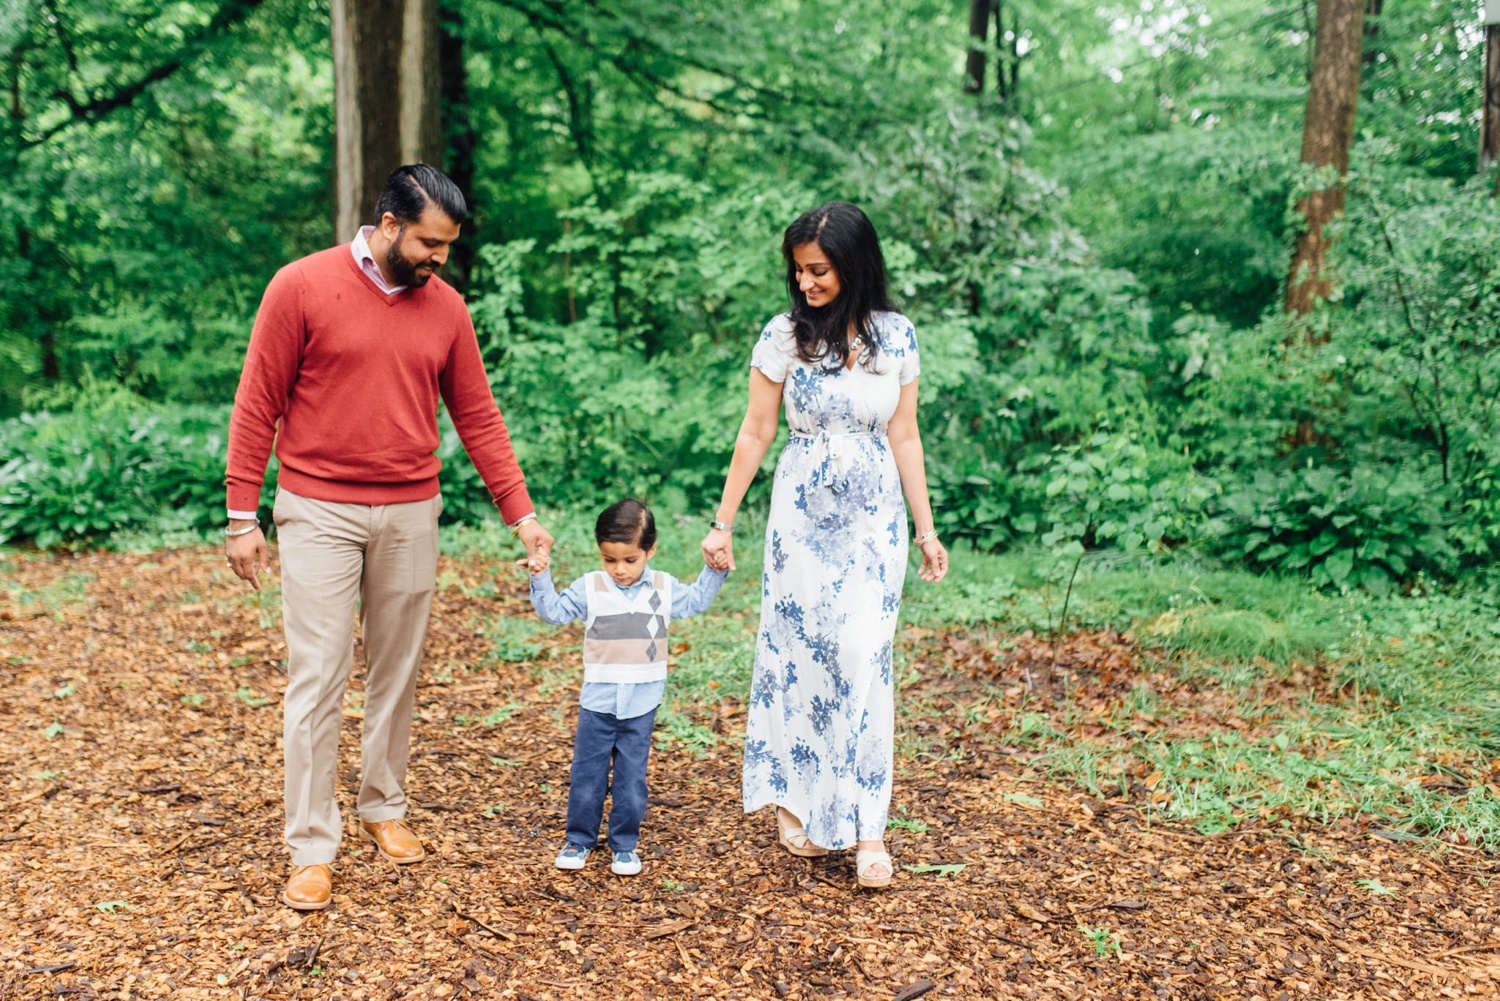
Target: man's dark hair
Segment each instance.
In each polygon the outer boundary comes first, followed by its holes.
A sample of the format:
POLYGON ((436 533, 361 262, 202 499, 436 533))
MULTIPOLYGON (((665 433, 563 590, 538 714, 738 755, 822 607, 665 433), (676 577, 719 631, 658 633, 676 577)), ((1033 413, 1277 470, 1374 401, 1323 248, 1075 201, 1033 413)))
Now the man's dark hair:
POLYGON ((801 215, 785 231, 782 249, 787 268, 786 281, 792 304, 790 315, 794 328, 797 357, 806 362, 825 361, 830 369, 836 364, 847 364, 851 348, 851 332, 861 335, 867 347, 866 368, 873 367, 880 346, 873 327, 872 313, 895 308, 887 295, 885 267, 877 233, 865 213, 852 203, 834 200, 801 215), (841 289, 835 300, 821 307, 810 306, 799 285, 794 250, 804 244, 814 244, 820 248, 838 276, 841 289))
POLYGON ((604 510, 597 519, 595 530, 596 543, 610 542, 637 545, 643 550, 649 550, 656 544, 657 532, 653 515, 643 502, 628 497, 611 505, 604 510))
POLYGON ((389 174, 376 206, 376 223, 389 211, 402 226, 417 222, 425 209, 430 205, 437 207, 455 224, 462 224, 469 212, 466 199, 456 184, 444 173, 427 164, 416 163, 400 166, 389 174))

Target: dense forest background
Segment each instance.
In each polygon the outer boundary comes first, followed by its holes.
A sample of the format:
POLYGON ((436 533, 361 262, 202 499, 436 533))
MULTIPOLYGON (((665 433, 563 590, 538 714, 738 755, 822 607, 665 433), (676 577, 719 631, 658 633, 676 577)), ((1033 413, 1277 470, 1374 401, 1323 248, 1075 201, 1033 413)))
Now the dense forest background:
MULTIPOLYGON (((437 62, 426 76, 445 166, 471 192, 474 214, 449 270, 465 294, 535 496, 549 508, 582 510, 631 492, 679 514, 711 511, 742 408, 748 348, 766 320, 784 307, 779 233, 796 214, 830 197, 859 201, 879 227, 902 306, 916 322, 924 355, 922 418, 939 529, 985 550, 1035 542, 1060 554, 1181 552, 1383 593, 1424 574, 1444 580, 1481 576, 1500 548, 1496 236, 1495 171, 1479 167, 1485 31, 1476 4, 1137 0, 1105 5, 1027 0, 579 0, 390 0, 362 7, 377 38, 416 12, 435 23, 437 62), (1320 27, 1355 16, 1344 125, 1316 120, 1320 27), (1331 160, 1307 153, 1317 130, 1336 147, 1331 160)), ((351 236, 335 230, 337 90, 330 5, 322 0, 4 0, 0 10, 6 113, 0 123, 0 248, 0 539, 76 548, 145 533, 167 544, 220 523, 226 415, 261 289, 282 263, 351 236)), ((442 450, 448 518, 486 518, 489 502, 450 432, 442 450)))

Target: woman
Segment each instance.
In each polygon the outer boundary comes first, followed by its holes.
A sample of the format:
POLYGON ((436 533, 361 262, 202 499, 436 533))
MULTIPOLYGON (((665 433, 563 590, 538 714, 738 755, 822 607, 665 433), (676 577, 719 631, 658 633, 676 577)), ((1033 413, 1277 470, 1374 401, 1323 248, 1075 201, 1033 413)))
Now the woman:
POLYGON ((733 569, 731 531, 737 510, 777 430, 783 401, 791 433, 776 468, 766 540, 760 625, 747 725, 743 796, 746 813, 774 803, 781 844, 794 855, 811 858, 854 845, 860 886, 886 887, 894 872, 883 842, 891 791, 894 692, 892 646, 908 556, 906 506, 910 506, 925 581, 944 577, 949 560, 933 526, 917 419, 918 353, 913 327, 887 300, 884 264, 875 230, 860 208, 834 201, 805 214, 788 227, 782 244, 792 309, 769 322, 753 351, 748 402, 713 527, 702 544, 706 562, 714 569, 733 569))

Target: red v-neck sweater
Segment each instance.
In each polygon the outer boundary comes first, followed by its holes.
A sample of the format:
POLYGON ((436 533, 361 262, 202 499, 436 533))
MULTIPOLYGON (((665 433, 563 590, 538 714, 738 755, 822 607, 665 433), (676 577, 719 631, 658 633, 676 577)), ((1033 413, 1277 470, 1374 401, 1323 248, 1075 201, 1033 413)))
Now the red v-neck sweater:
POLYGON ((297 495, 333 502, 380 505, 430 499, 439 492, 436 417, 440 398, 447 406, 466 451, 508 523, 534 510, 505 425, 491 391, 468 311, 457 291, 435 276, 420 288, 386 296, 359 270, 348 245, 340 245, 283 266, 269 284, 256 317, 230 423, 226 482, 228 510, 255 510, 273 442, 280 464, 279 485, 297 495))

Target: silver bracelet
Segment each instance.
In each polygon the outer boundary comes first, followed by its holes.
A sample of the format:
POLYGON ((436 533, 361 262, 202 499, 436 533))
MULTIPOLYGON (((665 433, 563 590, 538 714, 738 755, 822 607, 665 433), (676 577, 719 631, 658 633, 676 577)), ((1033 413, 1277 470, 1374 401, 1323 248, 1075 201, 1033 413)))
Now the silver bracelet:
POLYGON ((938 532, 936 527, 927 533, 917 536, 913 541, 915 545, 920 546, 937 538, 938 532))
POLYGON ((726 524, 717 520, 715 520, 710 523, 712 528, 723 531, 732 535, 733 527, 731 524, 726 524))
POLYGON ((224 533, 226 537, 231 538, 243 536, 259 529, 259 524, 257 520, 249 526, 241 529, 234 530, 226 526, 224 533))

